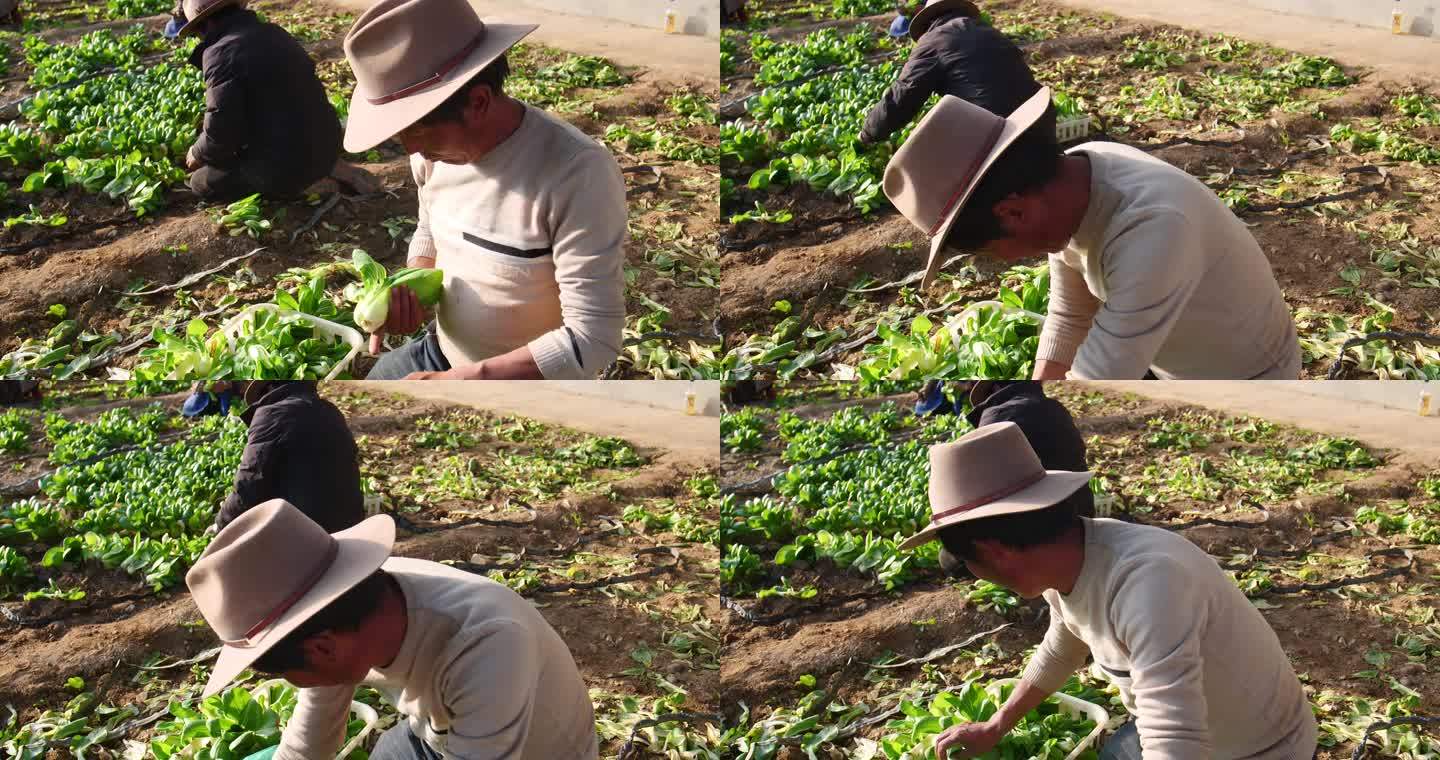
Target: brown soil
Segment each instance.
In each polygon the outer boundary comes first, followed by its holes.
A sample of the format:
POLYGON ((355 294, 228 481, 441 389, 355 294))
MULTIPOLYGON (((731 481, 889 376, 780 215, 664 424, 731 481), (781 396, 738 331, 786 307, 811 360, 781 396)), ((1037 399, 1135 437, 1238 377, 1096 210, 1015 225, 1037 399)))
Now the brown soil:
MULTIPOLYGON (((151 220, 137 220, 110 201, 79 192, 47 193, 39 208, 46 213, 65 212, 71 221, 63 228, 23 228, 5 233, 7 246, 44 238, 48 242, 20 255, 0 256, 0 354, 27 338, 41 336, 54 322, 44 316, 50 304, 64 303, 87 330, 103 334, 119 331, 127 344, 149 333, 150 309, 138 311, 118 293, 139 279, 161 286, 263 245, 267 250, 188 289, 206 305, 232 291, 224 279, 248 267, 235 311, 253 301, 268 300, 274 289, 272 277, 292 267, 310 267, 348 256, 352 248, 363 248, 388 266, 398 266, 405 253, 379 224, 392 217, 415 215, 415 193, 407 157, 388 144, 379 163, 361 165, 383 182, 385 194, 361 200, 346 198, 324 216, 322 223, 292 244, 289 236, 308 221, 315 209, 305 203, 267 204, 265 213, 276 225, 262 240, 229 236, 218 229, 185 188, 170 192, 169 205, 151 220), (90 224, 109 220, 115 224, 76 234, 90 224), (188 252, 168 253, 177 246, 188 246, 188 252)), ((697 261, 714 258, 717 234, 714 169, 644 156, 616 156, 623 166, 658 164, 660 180, 650 171, 626 172, 635 233, 627 250, 627 265, 637 276, 628 289, 630 314, 648 313, 642 294, 670 308, 669 329, 707 331, 715 310, 716 290, 669 278, 651 263, 659 251, 678 244, 693 251, 697 261), (653 231, 663 224, 679 224, 684 236, 677 242, 655 238, 653 231)), ((594 114, 560 114, 599 140, 610 124, 648 117, 672 117, 665 100, 683 88, 713 100, 717 96, 715 82, 656 71, 634 71, 635 82, 617 89, 576 94, 597 97, 594 114)), ((351 80, 338 36, 305 45, 324 76, 351 80)), ((273 20, 329 12, 307 1, 297 6, 278 3, 261 4, 273 20)), ((141 299, 140 305, 160 311, 174 300, 171 292, 141 299)), ((693 127, 685 133, 713 144, 718 138, 717 127, 693 127)), ((89 29, 52 30, 49 34, 69 40, 89 29)), ((362 378, 369 361, 361 361, 353 373, 362 378)), ((548 53, 542 50, 535 61, 545 63, 548 53)), ((158 29, 164 17, 147 20, 158 29)), ((13 188, 24 177, 8 177, 13 188)), ((94 28, 131 24, 106 23, 94 28)))
MULTIPOLYGON (((1265 251, 1291 306, 1345 315, 1371 315, 1372 309, 1361 295, 1336 295, 1333 290, 1353 287, 1339 276, 1348 269, 1362 272, 1358 293, 1371 294, 1396 310, 1392 329, 1434 331, 1440 298, 1433 289, 1391 279, 1371 261, 1374 248, 1389 246, 1375 234, 1387 225, 1409 224, 1408 233, 1428 245, 1436 239, 1440 209, 1427 189, 1436 181, 1435 169, 1386 161, 1379 154, 1351 155, 1327 146, 1331 125, 1376 117, 1394 118, 1391 97, 1414 86, 1379 80, 1354 66, 1346 71, 1361 81, 1338 91, 1308 90, 1322 114, 1273 112, 1267 118, 1243 123, 1194 123, 1159 119, 1127 125, 1100 121, 1095 139, 1113 139, 1134 144, 1204 180, 1218 191, 1244 184, 1275 183, 1282 172, 1341 179, 1340 186, 1298 187, 1279 199, 1251 190, 1250 203, 1258 205, 1373 187, 1377 191, 1337 203, 1340 213, 1320 214, 1308 208, 1239 212, 1265 251), (1182 144, 1156 150, 1146 146, 1180 136, 1222 142, 1221 146, 1182 144), (1296 161, 1296 153, 1316 148, 1320 152, 1296 161)), ((794 187, 771 195, 743 189, 753 167, 726 167, 738 190, 722 211, 727 215, 748 209, 758 200, 770 210, 790 209, 796 219, 786 224, 740 223, 725 230, 721 323, 733 344, 766 332, 778 318, 769 311, 777 299, 806 305, 814 325, 825 329, 850 328, 889 305, 895 290, 852 296, 843 307, 836 307, 844 288, 867 276, 891 282, 922 268, 929 241, 891 211, 858 220, 846 202, 794 187)), ((993 11, 1064 15, 1076 25, 1060 37, 1021 45, 1041 78, 1055 67, 1080 68, 1085 81, 1110 98, 1125 84, 1143 85, 1144 77, 1120 65, 1129 36, 1196 35, 1178 27, 1130 22, 1031 1, 994 3, 993 11), (1079 56, 1080 64, 1065 62, 1069 56, 1079 56)), ((862 20, 844 19, 819 25, 789 26, 765 31, 789 39, 821 26, 856 27, 862 20)), ((756 68, 746 58, 729 99, 741 98, 754 88, 744 77, 756 68)), ((1261 45, 1256 59, 1266 66, 1289 59, 1287 53, 1261 45)), ((1162 73, 1200 73, 1201 62, 1191 62, 1162 73)), ((1322 375, 1329 367, 1317 361, 1305 368, 1306 376, 1322 375)), ((943 281, 927 295, 934 297, 952 285, 943 281)), ((977 289, 977 296, 994 292, 994 282, 977 289)), ((838 359, 854 365, 859 352, 838 359)))
MULTIPOLYGON (((402 530, 395 555, 442 561, 502 563, 515 552, 548 571, 545 583, 562 583, 576 551, 617 559, 637 557, 633 572, 667 562, 636 553, 655 546, 675 546, 680 561, 675 570, 621 587, 541 593, 533 599, 568 643, 589 685, 636 696, 665 693, 647 677, 623 672, 638 665, 629 653, 642 646, 656 652, 651 671, 688 690, 694 709, 715 709, 715 677, 702 653, 689 662, 675 657, 665 645, 666 632, 685 629, 671 618, 683 606, 699 606, 701 625, 719 618, 719 605, 712 592, 716 558, 713 546, 686 543, 673 536, 618 531, 614 521, 628 505, 656 498, 692 502, 684 480, 715 468, 714 460, 647 450, 651 463, 631 470, 595 472, 593 478, 612 480, 604 495, 566 496, 536 507, 536 521, 524 527, 474 525, 449 529, 434 523, 448 518, 444 509, 428 509, 409 516, 416 522, 433 526, 433 532, 414 534, 402 530)), ((216 643, 183 588, 155 596, 123 574, 87 572, 63 575, 60 583, 83 583, 93 594, 81 603, 38 602, 9 606, 25 619, 57 615, 59 619, 41 627, 18 627, 0 619, 5 656, 0 663, 0 705, 15 704, 24 720, 71 697, 62 684, 76 674, 91 684, 111 682, 106 701, 113 704, 140 703, 142 690, 130 680, 146 655, 161 652, 177 659, 197 655, 216 643), (138 590, 143 598, 108 604, 109 598, 138 590)), ((421 417, 476 416, 492 422, 496 417, 465 408, 366 391, 360 384, 325 385, 325 395, 347 413, 350 428, 362 441, 362 465, 404 475, 429 452, 482 457, 492 449, 530 450, 532 446, 577 440, 582 436, 560 428, 548 428, 532 441, 516 444, 488 441, 469 448, 438 452, 415 448, 408 443, 421 417)), ((606 577, 622 571, 585 567, 589 578, 606 577)), ((92 417, 99 408, 87 405, 76 412, 92 417)), ((149 403, 145 398, 107 405, 149 403)))
MULTIPOLYGON (((1377 557, 1366 561, 1366 554, 1388 547, 1410 547, 1417 561, 1410 574, 1337 591, 1265 595, 1263 610, 1314 701, 1322 691, 1385 700, 1397 698, 1388 678, 1421 694, 1420 713, 1434 712, 1434 694, 1440 694, 1440 670, 1427 661, 1408 661, 1396 640, 1399 633, 1423 631, 1406 617, 1431 605, 1432 580, 1440 569, 1440 547, 1415 545, 1401 535, 1374 536, 1368 528, 1316 546, 1309 554, 1316 564, 1255 553, 1307 547, 1312 537, 1331 533, 1337 521, 1350 521, 1361 506, 1399 500, 1418 506, 1428 503, 1415 484, 1434 469, 1428 462, 1415 463, 1401 451, 1371 450, 1383 463, 1371 469, 1326 473, 1328 479, 1345 484, 1338 490, 1301 493, 1263 505, 1270 515, 1216 503, 1175 500, 1129 518, 1152 524, 1176 524, 1204 516, 1257 522, 1254 528, 1200 526, 1181 533, 1224 565, 1259 563, 1271 568, 1275 585, 1332 580, 1394 566, 1377 557), (1366 660, 1377 652, 1389 658, 1377 679, 1363 674, 1378 668, 1366 660), (1320 576, 1297 577, 1301 569, 1320 576)), ((879 699, 871 663, 882 656, 917 657, 1009 622, 1011 627, 931 664, 955 679, 978 666, 987 678, 1016 677, 1023 664, 1024 653, 1044 636, 1043 604, 1032 602, 1007 615, 978 611, 934 572, 892 594, 859 601, 822 604, 874 585, 865 577, 825 566, 786 572, 793 585, 812 584, 821 590, 822 608, 766 626, 753 625, 727 609, 721 687, 723 705, 748 704, 754 720, 763 719, 769 707, 788 706, 808 690, 795 684, 800 675, 814 675, 820 687, 849 704, 879 699), (984 666, 971 659, 989 641, 998 647, 984 666)), ((1124 485, 1148 467, 1182 452, 1154 448, 1144 440, 1156 420, 1179 421, 1227 415, 1196 407, 1064 384, 1050 384, 1050 394, 1069 407, 1087 441, 1092 469, 1124 485)), ((1316 434, 1283 425, 1254 443, 1218 438, 1189 454, 1206 458, 1314 443, 1316 434)), ((725 480, 747 480, 777 464, 782 444, 771 434, 762 452, 746 455, 724 454, 727 472, 739 463, 762 462, 754 473, 745 468, 725 480)), ((837 404, 820 394, 818 403, 799 402, 786 410, 806 418, 824 417, 849 404, 908 403, 907 395, 837 404)), ((739 599, 737 603, 756 614, 769 615, 795 609, 783 602, 739 599)), ((903 682, 922 678, 917 665, 882 672, 903 682)), ((1353 745, 1320 751, 1323 758, 1348 757, 1353 745)), ((872 728, 865 735, 875 739, 883 732, 872 728)))

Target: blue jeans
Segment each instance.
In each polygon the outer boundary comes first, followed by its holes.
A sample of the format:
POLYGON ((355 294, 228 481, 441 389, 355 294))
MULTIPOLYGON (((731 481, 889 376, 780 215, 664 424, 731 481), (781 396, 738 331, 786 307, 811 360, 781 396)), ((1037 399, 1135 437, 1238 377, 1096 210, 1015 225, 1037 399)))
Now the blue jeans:
POLYGON ((411 731, 407 720, 402 717, 398 723, 383 733, 369 756, 371 760, 441 760, 441 756, 427 745, 411 731))
POLYGON ((1121 727, 1105 741, 1099 752, 1099 760, 1141 760, 1141 746, 1137 723, 1132 720, 1121 727))
POLYGON ((440 349, 436 324, 432 323, 423 338, 413 340, 397 349, 383 353, 375 365, 367 375, 365 380, 399 380, 413 372, 424 372, 445 371, 451 369, 451 365, 440 349))

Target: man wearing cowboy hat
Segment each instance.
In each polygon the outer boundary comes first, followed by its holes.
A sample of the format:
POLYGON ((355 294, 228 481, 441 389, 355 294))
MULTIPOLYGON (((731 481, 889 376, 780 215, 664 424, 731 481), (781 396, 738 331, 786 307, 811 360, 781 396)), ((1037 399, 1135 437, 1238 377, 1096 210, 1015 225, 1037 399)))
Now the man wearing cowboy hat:
MULTIPOLYGON (((372 379, 592 379, 618 356, 624 324, 624 246, 628 216, 623 177, 609 151, 570 124, 508 96, 503 85, 510 68, 505 53, 536 27, 482 21, 466 0, 381 0, 358 19, 343 43, 357 81, 345 134, 346 150, 362 151, 395 137, 410 154, 419 197, 418 225, 409 249, 408 266, 443 269, 445 284, 437 320, 423 338, 383 355, 368 377, 372 379)), ((411 334, 426 321, 414 293, 399 286, 391 291, 388 319, 381 332, 411 334)), ((372 337, 372 353, 379 349, 379 335, 372 337)))
POLYGON ((1148 373, 1163 379, 1296 379, 1302 362, 1295 325, 1268 261, 1246 227, 1209 188, 1181 170, 1136 149, 1113 143, 1087 142, 1061 154, 1052 129, 1040 123, 1051 102, 1046 87, 1006 119, 954 97, 943 97, 887 165, 883 188, 898 210, 933 240, 922 288, 932 284, 946 247, 1018 261, 1049 254, 1051 274, 1050 302, 1037 356, 1034 378, 1138 379, 1148 373))
MULTIPOLYGON (((910 123, 934 94, 951 95, 1000 115, 1009 115, 1040 89, 1017 46, 992 26, 981 22, 979 8, 969 0, 919 0, 908 24, 892 26, 892 32, 901 30, 917 41, 896 81, 867 115, 858 139, 867 144, 883 141, 910 123)), ((1051 109, 1041 118, 1054 131, 1055 111, 1051 109)))
POLYGON ((592 707, 585 684, 566 645, 533 605, 500 583, 433 562, 391 556, 395 535, 393 519, 381 514, 332 536, 285 501, 273 500, 249 510, 220 532, 185 576, 196 605, 223 645, 202 696, 217 694, 247 669, 281 676, 301 689, 297 705, 273 760, 329 760, 341 748, 354 691, 361 682, 378 688, 405 718, 380 738, 371 760, 491 759, 496 760, 594 760, 599 754, 592 707))
POLYGON ((186 157, 190 188, 204 200, 223 204, 257 193, 280 200, 299 196, 312 184, 333 174, 359 191, 370 188, 359 170, 340 161, 340 124, 308 53, 290 34, 276 24, 264 23, 246 7, 246 0, 184 0, 165 31, 168 38, 202 37, 189 62, 203 70, 207 105, 201 133, 186 157))
POLYGON ((1015 423, 1004 422, 979 428, 955 442, 931 447, 929 493, 933 520, 900 546, 904 550, 938 539, 943 544, 942 564, 962 562, 977 576, 1003 586, 1026 598, 1044 597, 1050 609, 1049 629, 1008 702, 986 723, 956 726, 937 738, 936 757, 944 759, 952 746, 970 757, 988 752, 1024 716, 1060 687, 1090 656, 1119 689, 1124 705, 1136 721, 1113 736, 1102 751, 1101 758, 1206 759, 1296 760, 1313 756, 1318 728, 1301 686, 1271 626, 1209 555, 1183 538, 1163 529, 1113 520, 1081 518, 1075 513, 1073 495, 1084 489, 1093 473, 1046 470, 1015 423))

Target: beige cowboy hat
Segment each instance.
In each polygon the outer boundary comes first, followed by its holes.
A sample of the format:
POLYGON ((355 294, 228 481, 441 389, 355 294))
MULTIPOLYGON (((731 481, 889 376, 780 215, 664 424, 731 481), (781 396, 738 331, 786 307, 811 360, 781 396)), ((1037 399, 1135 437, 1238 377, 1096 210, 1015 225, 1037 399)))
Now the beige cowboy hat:
POLYGON ((1044 115, 1050 104, 1050 88, 1043 87, 1007 118, 953 96, 944 96, 921 121, 888 163, 883 180, 884 191, 894 206, 914 225, 932 238, 930 254, 921 287, 925 289, 933 282, 942 260, 940 252, 960 212, 988 170, 1010 145, 1044 115))
POLYGON ((352 153, 371 149, 418 121, 535 29, 538 25, 483 22, 467 0, 382 0, 363 13, 344 39, 344 50, 357 82, 351 101, 343 148, 352 153))
POLYGON ((924 8, 917 12, 911 20, 908 30, 909 36, 918 41, 940 15, 951 12, 960 12, 968 16, 978 18, 980 14, 979 8, 969 0, 928 0, 924 8))
POLYGON ((205 698, 218 692, 278 642, 332 602, 375 572, 389 557, 395 538, 394 521, 387 515, 375 516, 332 536, 287 501, 274 499, 253 507, 220 531, 186 575, 186 583, 200 612, 223 645, 203 694, 205 698))
POLYGON ((980 427, 954 442, 932 446, 930 452, 929 499, 933 518, 924 529, 900 544, 899 549, 910 549, 933 540, 940 529, 966 521, 1039 510, 1055 505, 1086 484, 1093 477, 1091 472, 1050 471, 1045 469, 1018 425, 1007 421, 980 427))
POLYGON ((195 33, 197 24, 219 11, 227 7, 236 6, 243 8, 248 5, 248 0, 183 0, 182 7, 186 20, 185 25, 180 28, 176 34, 177 38, 186 36, 195 33))

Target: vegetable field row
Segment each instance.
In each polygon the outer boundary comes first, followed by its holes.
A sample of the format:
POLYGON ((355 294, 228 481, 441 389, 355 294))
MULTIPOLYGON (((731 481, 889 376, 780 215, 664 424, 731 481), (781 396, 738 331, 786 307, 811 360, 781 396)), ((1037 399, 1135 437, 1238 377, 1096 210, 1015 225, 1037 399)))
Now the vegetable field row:
MULTIPOLYGON (((296 316, 255 326, 240 337, 221 337, 221 327, 247 307, 264 302, 350 327, 355 298, 351 252, 360 248, 393 270, 417 223, 408 160, 393 144, 350 157, 392 188, 382 194, 355 197, 320 184, 300 202, 278 203, 252 197, 224 206, 198 209, 184 187, 183 157, 194 139, 206 101, 199 70, 185 62, 194 42, 174 46, 159 35, 161 17, 79 33, 75 28, 101 12, 82 2, 73 13, 57 6, 38 10, 21 34, 0 36, 16 84, 0 100, 17 107, 0 113, 0 214, 6 238, 0 249, 0 378, 69 378, 126 375, 168 379, 217 379, 251 372, 273 377, 324 378, 350 350, 296 316)), ((536 44, 523 44, 512 50, 507 93, 569 120, 617 153, 630 187, 631 243, 627 252, 627 343, 610 373, 617 377, 704 378, 718 374, 716 337, 710 329, 718 283, 714 204, 717 124, 712 84, 674 78, 660 66, 653 72, 536 44)), ((265 0, 254 6, 261 16, 284 27, 310 50, 337 116, 345 120, 354 80, 339 43, 356 16, 318 3, 284 4, 265 0)), ((363 377, 372 360, 363 353, 341 376, 363 377)), ((147 6, 137 16, 167 13, 147 6)))
MULTIPOLYGON (((1089 117, 1091 139, 1129 142, 1204 180, 1250 226, 1275 269, 1301 333, 1306 377, 1324 376, 1338 360, 1343 377, 1434 379, 1440 360, 1434 345, 1396 338, 1339 349, 1347 339, 1387 330, 1432 332, 1440 297, 1436 211, 1427 191, 1438 178, 1437 96, 1428 82, 1397 84, 1327 58, 1288 51, 1236 37, 1141 25, 1111 16, 1082 13, 1034 0, 985 3, 987 20, 1021 47, 1038 81, 1052 88, 1060 117, 1089 117)), ((976 303, 998 300, 1002 269, 958 254, 927 293, 916 289, 929 242, 890 210, 879 185, 885 164, 915 124, 874 146, 856 140, 866 114, 897 77, 913 43, 889 38, 874 21, 825 25, 817 30, 761 12, 747 29, 727 29, 722 40, 722 210, 731 257, 724 276, 734 284, 722 306, 733 374, 873 382, 862 368, 876 353, 913 354, 914 340, 976 303), (783 329, 792 315, 805 325, 803 333, 783 329)), ((1035 348, 1019 339, 954 340, 935 343, 932 376, 1023 377, 1035 348)))
MULTIPOLYGON (((940 728, 985 714, 975 687, 1017 676, 1046 628, 1036 606, 987 581, 950 581, 938 569, 936 543, 901 553, 894 546, 928 520, 928 445, 963 435, 969 425, 953 415, 919 423, 906 411, 910 398, 858 398, 848 390, 791 388, 772 406, 749 406, 722 417, 723 479, 721 587, 730 621, 722 691, 744 704, 742 757, 781 757, 787 746, 838 759, 921 757, 940 728)), ((1440 647, 1434 577, 1440 558, 1440 471, 1418 472, 1354 440, 1318 435, 1265 420, 1147 402, 1134 397, 1053 385, 1050 394, 1067 404, 1086 438, 1098 514, 1177 530, 1209 552, 1273 624, 1303 681, 1321 724, 1321 757, 1349 757, 1366 725, 1387 717, 1434 714, 1440 647)), ((1404 758, 1440 750, 1440 741, 1423 727, 1401 727, 1375 736, 1370 756, 1404 758)), ((1081 730, 1050 732, 1022 730, 1019 757, 1062 757, 1081 730)), ((1120 715, 1125 712, 1113 688, 1083 672, 1064 689, 1120 715)))
MULTIPOLYGON (((213 639, 203 629, 180 649, 158 646, 157 633, 126 633, 185 599, 179 579, 209 538, 203 534, 234 477, 245 428, 235 417, 184 421, 173 414, 178 395, 152 406, 115 384, 65 389, 55 384, 53 410, 10 410, 0 417, 6 494, 45 471, 34 496, 11 498, 0 511, 1 630, 7 638, 7 687, 32 690, 0 696, 0 755, 37 760, 53 750, 91 758, 240 758, 272 744, 295 706, 293 689, 268 687, 252 676, 207 701, 198 699, 211 662, 213 639), (64 653, 36 668, 17 668, 53 636, 68 637, 86 628, 107 630, 131 652, 117 668, 114 660, 93 664, 82 652, 64 653), (131 547, 154 547, 156 563, 104 553, 110 545, 131 547), (88 405, 103 401, 120 407, 96 413, 88 405), (142 447, 92 461, 96 457, 127 446, 142 447)), ((716 531, 716 476, 703 467, 660 465, 625 441, 546 425, 524 417, 491 414, 379 394, 351 384, 324 384, 321 392, 343 410, 358 438, 366 497, 396 517, 402 539, 398 554, 442 561, 493 578, 534 601, 571 647, 592 691, 602 744, 612 756, 642 721, 670 711, 713 710, 719 639, 712 618, 716 531)), ((637 732, 636 747, 660 758, 667 741, 702 741, 704 726, 666 725, 637 732)), ((358 698, 378 713, 369 741, 397 719, 377 692, 364 688, 358 698)), ((359 714, 348 732, 353 737, 365 727, 359 714)))

